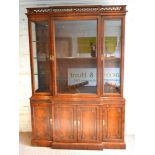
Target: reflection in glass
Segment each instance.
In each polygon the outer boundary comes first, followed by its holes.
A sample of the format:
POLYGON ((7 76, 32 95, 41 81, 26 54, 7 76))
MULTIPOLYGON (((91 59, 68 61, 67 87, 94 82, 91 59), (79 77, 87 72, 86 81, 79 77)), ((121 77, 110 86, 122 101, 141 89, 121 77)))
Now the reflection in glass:
POLYGON ((121 20, 117 19, 118 20, 105 20, 104 23, 104 92, 107 93, 120 93, 120 67, 121 49, 120 41, 121 39, 121 20))
POLYGON ((38 21, 40 22, 33 22, 31 23, 32 29, 32 40, 33 56, 34 76, 33 74, 34 80, 34 88, 36 92, 49 92, 50 88, 49 87, 50 75, 49 64, 50 66, 49 59, 48 42, 48 24, 49 23, 41 21, 43 22, 38 21))
POLYGON ((94 20, 82 21, 83 20, 79 21, 56 21, 55 24, 55 39, 56 57, 57 69, 56 73, 57 83, 57 89, 58 93, 96 93, 96 72, 97 74, 96 67, 96 21, 94 20))

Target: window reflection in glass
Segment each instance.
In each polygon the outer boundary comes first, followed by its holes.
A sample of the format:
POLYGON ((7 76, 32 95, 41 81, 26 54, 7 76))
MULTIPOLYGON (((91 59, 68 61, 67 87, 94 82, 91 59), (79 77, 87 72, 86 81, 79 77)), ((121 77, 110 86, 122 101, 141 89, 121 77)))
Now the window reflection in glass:
POLYGON ((56 60, 57 68, 56 72, 57 84, 57 89, 58 93, 69 93, 73 94, 76 93, 96 93, 96 85, 97 81, 96 74, 97 73, 96 68, 96 58, 97 54, 96 49, 96 25, 97 25, 95 20, 89 20, 81 21, 83 20, 79 21, 56 21, 55 24, 55 38, 56 60))

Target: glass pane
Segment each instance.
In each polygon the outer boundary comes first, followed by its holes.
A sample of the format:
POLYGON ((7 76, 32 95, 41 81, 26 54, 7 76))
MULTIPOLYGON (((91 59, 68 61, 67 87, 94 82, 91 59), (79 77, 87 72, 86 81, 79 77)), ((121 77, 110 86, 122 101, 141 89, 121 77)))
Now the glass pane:
POLYGON ((117 19, 118 20, 105 20, 104 23, 104 92, 107 93, 120 93, 120 67, 121 49, 121 20, 117 19))
POLYGON ((33 56, 34 76, 33 74, 34 82, 34 88, 36 92, 49 92, 50 90, 49 86, 50 76, 50 67, 49 58, 48 41, 48 23, 44 21, 38 22, 32 22, 32 40, 33 56))
POLYGON ((56 75, 57 81, 57 85, 58 93, 96 93, 96 72, 97 74, 96 67, 96 29, 96 20, 87 20, 85 21, 56 21, 55 24, 55 40, 57 70, 56 75))

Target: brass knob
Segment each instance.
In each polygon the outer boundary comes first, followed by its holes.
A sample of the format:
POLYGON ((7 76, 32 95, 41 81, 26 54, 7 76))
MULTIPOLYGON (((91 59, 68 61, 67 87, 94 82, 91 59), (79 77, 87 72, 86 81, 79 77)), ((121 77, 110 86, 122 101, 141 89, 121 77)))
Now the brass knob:
POLYGON ((49 61, 54 61, 54 56, 52 55, 50 55, 49 59, 51 60, 49 61))
POLYGON ((52 117, 50 120, 50 124, 52 125, 52 117))

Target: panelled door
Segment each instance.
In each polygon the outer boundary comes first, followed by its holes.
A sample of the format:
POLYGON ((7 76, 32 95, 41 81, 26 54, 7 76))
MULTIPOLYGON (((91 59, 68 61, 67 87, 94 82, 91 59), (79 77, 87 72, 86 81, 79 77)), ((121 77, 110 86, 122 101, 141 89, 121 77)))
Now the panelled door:
POLYGON ((77 129, 76 122, 76 117, 75 106, 69 105, 55 105, 54 108, 54 124, 53 129, 54 127, 53 133, 54 131, 53 137, 54 141, 61 142, 59 141, 64 142, 73 142, 77 141, 77 132, 76 127, 77 129))
POLYGON ((33 103, 31 107, 32 111, 32 123, 33 121, 32 125, 33 139, 34 139, 51 140, 50 133, 51 135, 50 122, 50 110, 49 106, 51 105, 45 103, 41 104, 35 104, 33 103))
POLYGON ((57 142, 98 142, 100 137, 99 131, 100 127, 99 122, 99 107, 97 106, 85 106, 65 105, 55 105, 54 107, 53 114, 54 112, 53 136, 53 140, 57 142), (76 109, 77 107, 77 111, 76 109))
POLYGON ((103 141, 116 141, 120 140, 119 141, 123 139, 124 123, 124 106, 122 105, 109 105, 109 107, 103 107, 103 123, 104 121, 103 126, 103 141))
POLYGON ((99 107, 95 106, 78 106, 77 111, 77 116, 78 116, 77 120, 78 124, 78 141, 81 142, 95 142, 99 141, 99 107))

